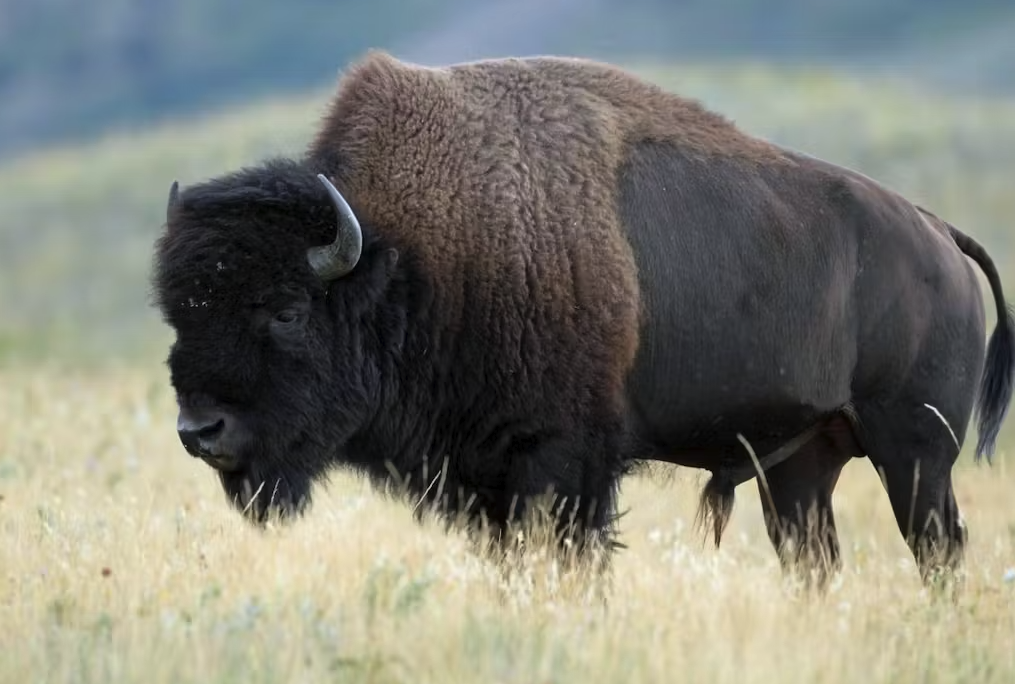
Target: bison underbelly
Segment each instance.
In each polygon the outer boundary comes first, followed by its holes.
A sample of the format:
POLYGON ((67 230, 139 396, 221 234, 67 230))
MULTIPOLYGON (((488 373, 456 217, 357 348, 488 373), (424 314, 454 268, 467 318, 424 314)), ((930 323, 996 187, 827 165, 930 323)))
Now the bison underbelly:
POLYGON ((818 417, 843 405, 849 400, 852 355, 800 337, 780 339, 778 335, 767 334, 762 320, 754 325, 747 323, 742 332, 755 334, 736 337, 733 345, 725 335, 699 330, 665 330, 648 328, 628 385, 627 396, 634 423, 644 443, 657 450, 672 454, 680 451, 725 449, 738 444, 738 432, 750 440, 786 440, 804 429, 818 417))

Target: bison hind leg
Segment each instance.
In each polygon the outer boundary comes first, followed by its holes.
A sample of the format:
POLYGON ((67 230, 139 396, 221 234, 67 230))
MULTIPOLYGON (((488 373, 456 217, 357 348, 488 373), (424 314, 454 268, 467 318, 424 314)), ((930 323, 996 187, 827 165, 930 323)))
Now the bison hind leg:
POLYGON ((715 547, 719 548, 724 531, 732 515, 735 501, 735 493, 736 483, 729 472, 722 470, 714 471, 702 491, 695 520, 695 526, 705 537, 711 531, 714 541, 715 547))

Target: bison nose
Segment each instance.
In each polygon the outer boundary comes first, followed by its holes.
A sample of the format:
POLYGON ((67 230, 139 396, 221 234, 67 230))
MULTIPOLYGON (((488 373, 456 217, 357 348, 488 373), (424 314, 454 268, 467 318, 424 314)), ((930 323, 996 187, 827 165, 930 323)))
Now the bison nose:
POLYGON ((225 431, 226 425, 226 416, 217 413, 195 414, 181 410, 177 422, 177 432, 183 446, 189 453, 195 456, 206 456, 215 454, 217 443, 225 431))

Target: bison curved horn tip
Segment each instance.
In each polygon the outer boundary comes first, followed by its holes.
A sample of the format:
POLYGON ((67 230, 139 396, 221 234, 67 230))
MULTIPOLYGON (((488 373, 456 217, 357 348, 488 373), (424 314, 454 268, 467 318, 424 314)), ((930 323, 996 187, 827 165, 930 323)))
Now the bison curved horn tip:
POLYGON ((167 220, 175 204, 177 203, 179 195, 179 184, 177 180, 174 180, 171 186, 167 204, 167 220))
POLYGON ((351 208, 341 194, 323 173, 316 176, 327 190, 336 210, 338 220, 335 240, 329 245, 314 247, 307 250, 307 258, 315 273, 324 280, 332 280, 350 273, 358 263, 362 250, 362 232, 359 222, 351 208))

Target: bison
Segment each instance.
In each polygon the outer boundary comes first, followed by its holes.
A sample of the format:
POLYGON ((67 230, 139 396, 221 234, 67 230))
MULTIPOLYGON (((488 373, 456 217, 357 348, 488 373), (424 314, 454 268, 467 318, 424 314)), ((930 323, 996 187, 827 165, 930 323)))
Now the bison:
POLYGON ((152 269, 155 300, 175 336, 167 361, 179 406, 177 429, 184 448, 216 470, 227 497, 256 520, 305 511, 313 486, 334 466, 347 465, 381 482, 396 474, 417 498, 501 532, 547 491, 556 495, 555 516, 580 540, 613 538, 618 482, 633 464, 657 460, 712 472, 699 504, 718 545, 739 484, 754 479, 763 487, 767 530, 784 567, 809 567, 826 576, 841 566, 831 499, 841 470, 850 459, 866 457, 880 472, 896 518, 924 576, 959 566, 966 536, 950 475, 975 407, 979 417, 976 457, 990 457, 1013 391, 1015 321, 1004 299, 998 272, 984 248, 953 226, 864 175, 749 135, 717 113, 608 64, 563 57, 492 59, 434 68, 412 65, 375 50, 347 69, 314 137, 299 158, 275 158, 181 189, 174 181, 152 269), (984 302, 968 257, 987 274, 998 322, 985 350, 984 302))

